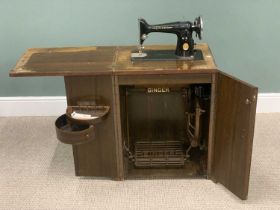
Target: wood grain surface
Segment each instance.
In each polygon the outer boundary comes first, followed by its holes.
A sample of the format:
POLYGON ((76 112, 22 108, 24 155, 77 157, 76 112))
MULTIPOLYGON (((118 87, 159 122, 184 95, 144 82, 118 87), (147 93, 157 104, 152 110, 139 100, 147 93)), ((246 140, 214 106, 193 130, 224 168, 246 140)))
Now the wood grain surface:
POLYGON ((214 155, 212 173, 212 178, 213 180, 222 184, 235 194, 242 199, 246 199, 248 194, 250 168, 253 140, 255 115, 257 96, 257 88, 247 84, 223 73, 219 72, 217 75, 217 85, 215 119, 214 151, 214 155))
POLYGON ((65 77, 65 81, 67 100, 67 104, 70 106, 74 106, 78 104, 78 102, 85 101, 89 101, 94 102, 99 105, 111 106, 110 112, 104 121, 95 125, 95 137, 93 141, 82 145, 73 145, 73 150, 76 175, 83 176, 99 176, 110 177, 114 179, 120 179, 118 172, 119 165, 117 164, 118 158, 116 147, 116 136, 114 130, 114 126, 113 89, 112 79, 111 76, 100 76, 96 77, 65 77))
MULTIPOLYGON (((208 73, 215 72, 217 68, 212 54, 207 44, 198 44, 195 48, 202 50, 204 60, 191 61, 191 60, 159 61, 131 62, 130 55, 131 51, 136 49, 136 46, 110 46, 88 47, 66 48, 35 48, 27 50, 15 66, 10 72, 10 76, 68 76, 91 75, 115 75, 120 74, 125 75, 142 74, 184 74, 192 72, 203 73, 208 73)), ((151 50, 169 49, 173 49, 175 46, 146 46, 146 48, 151 50)))
MULTIPOLYGON (((151 177, 196 177, 200 175, 206 175, 214 181, 222 184, 241 199, 246 199, 248 194, 250 167, 252 150, 257 94, 257 88, 237 79, 218 71, 212 54, 207 44, 199 44, 194 47, 202 51, 204 60, 177 60, 132 62, 130 56, 131 51, 135 50, 137 46, 117 46, 62 48, 47 48, 29 49, 21 58, 14 69, 10 71, 10 76, 64 76, 68 106, 75 106, 81 101, 92 101, 97 105, 110 106, 110 111, 106 119, 95 127, 95 140, 82 145, 73 145, 73 150, 76 176, 99 176, 110 177, 117 180, 136 177, 144 178, 151 177), (203 163, 185 164, 185 167, 179 170, 155 169, 150 170, 133 168, 125 157, 123 149, 123 144, 126 138, 145 137, 146 133, 151 134, 163 135, 162 130, 166 131, 164 138, 176 139, 184 126, 183 119, 180 115, 184 112, 178 107, 174 106, 176 110, 171 108, 167 110, 156 108, 169 102, 169 106, 180 97, 162 98, 162 99, 154 97, 152 104, 144 104, 142 95, 132 97, 130 110, 134 115, 130 119, 130 124, 134 126, 129 136, 129 130, 125 122, 125 89, 140 86, 147 88, 151 85, 156 87, 183 85, 187 86, 192 84, 206 84, 210 88, 211 96, 207 106, 208 113, 206 122, 202 127, 208 142, 208 150, 202 158, 203 163), (146 119, 143 125, 151 123, 147 120, 157 117, 165 122, 159 127, 160 133, 143 129, 138 124, 140 120, 133 117, 138 116, 146 119), (165 118, 160 113, 168 112, 172 113, 165 118), (169 131, 169 122, 174 125, 174 129, 169 131), (205 166, 202 173, 197 173, 205 166), (146 111, 154 107, 150 113, 146 111)), ((171 50, 176 46, 145 46, 149 50, 171 50)), ((185 138, 182 134, 179 138, 185 138)))

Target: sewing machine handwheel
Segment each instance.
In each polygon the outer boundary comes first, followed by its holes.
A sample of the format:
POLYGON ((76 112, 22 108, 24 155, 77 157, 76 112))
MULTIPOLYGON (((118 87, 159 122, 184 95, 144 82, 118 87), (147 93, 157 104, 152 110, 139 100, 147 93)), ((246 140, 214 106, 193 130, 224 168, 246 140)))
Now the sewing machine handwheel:
POLYGON ((194 22, 194 25, 197 27, 196 34, 201 41, 202 37, 203 25, 203 21, 201 17, 200 16, 196 18, 194 22))

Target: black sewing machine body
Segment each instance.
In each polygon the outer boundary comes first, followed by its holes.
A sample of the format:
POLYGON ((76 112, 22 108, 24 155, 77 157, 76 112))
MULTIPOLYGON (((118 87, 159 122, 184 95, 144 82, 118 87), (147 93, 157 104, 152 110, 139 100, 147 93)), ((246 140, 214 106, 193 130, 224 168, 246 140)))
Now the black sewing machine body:
POLYGON ((199 60, 203 59, 202 53, 194 49, 195 41, 194 43, 193 34, 195 31, 197 38, 201 39, 203 24, 201 17, 197 17, 194 22, 187 21, 181 22, 174 22, 166 23, 162 24, 150 25, 143 19, 139 19, 139 42, 140 46, 138 52, 132 52, 132 57, 131 55, 132 60, 159 60, 163 59, 168 60, 173 59, 171 60, 178 59, 190 59, 199 60), (163 52, 143 51, 144 47, 143 46, 144 41, 147 39, 148 34, 153 32, 170 33, 177 35, 177 44, 175 52, 167 51, 163 52))

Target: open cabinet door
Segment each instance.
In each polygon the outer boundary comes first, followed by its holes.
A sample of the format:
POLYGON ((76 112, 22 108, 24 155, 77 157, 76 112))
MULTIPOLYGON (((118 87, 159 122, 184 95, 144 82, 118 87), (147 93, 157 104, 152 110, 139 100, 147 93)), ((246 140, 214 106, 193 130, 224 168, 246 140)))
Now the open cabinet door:
POLYGON ((211 177, 214 181, 222 184, 241 199, 247 199, 249 183, 249 179, 251 160, 252 149, 254 130, 256 107, 257 95, 258 89, 246 83, 232 77, 221 72, 216 73, 216 99, 215 101, 216 107, 215 111, 214 150, 212 166, 212 173, 211 177))

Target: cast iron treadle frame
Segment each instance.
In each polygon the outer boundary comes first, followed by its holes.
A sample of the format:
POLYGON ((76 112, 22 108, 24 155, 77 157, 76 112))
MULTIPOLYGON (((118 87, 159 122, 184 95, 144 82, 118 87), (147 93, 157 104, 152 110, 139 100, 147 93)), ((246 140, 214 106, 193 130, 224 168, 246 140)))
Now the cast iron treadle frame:
POLYGON ((182 142, 180 141, 137 141, 135 144, 135 167, 142 168, 146 168, 167 167, 183 167, 185 162, 185 156, 182 142))

